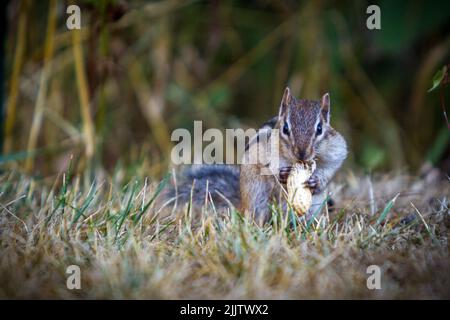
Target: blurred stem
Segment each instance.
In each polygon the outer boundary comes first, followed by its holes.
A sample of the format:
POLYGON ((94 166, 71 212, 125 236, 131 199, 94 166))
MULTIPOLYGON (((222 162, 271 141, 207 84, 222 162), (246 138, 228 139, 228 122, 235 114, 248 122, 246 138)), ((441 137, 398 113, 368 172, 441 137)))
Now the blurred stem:
POLYGON ((274 91, 274 95, 273 106, 278 107, 279 102, 280 98, 279 95, 283 92, 285 87, 288 83, 287 84, 289 73, 289 68, 291 65, 292 57, 294 52, 293 47, 294 49, 295 40, 292 32, 288 32, 288 34, 286 34, 286 38, 282 47, 280 55, 280 61, 278 67, 276 70, 274 86, 275 86, 274 91))
POLYGON ((324 88, 321 88, 321 84, 328 83, 323 79, 326 72, 326 67, 322 70, 323 66, 327 64, 328 60, 325 56, 325 52, 323 44, 327 42, 322 38, 323 32, 322 27, 323 23, 320 20, 320 12, 322 4, 320 1, 314 1, 312 2, 306 2, 302 8, 302 13, 304 17, 308 22, 303 25, 298 31, 297 35, 299 43, 309 44, 302 47, 298 57, 299 63, 308 66, 301 72, 303 80, 301 90, 301 95, 305 97, 311 97, 318 96, 324 88))
POLYGON ((49 109, 45 109, 45 117, 57 127, 63 131, 71 138, 74 140, 81 140, 79 137, 81 136, 80 132, 68 121, 59 115, 59 113, 49 109))
POLYGON ((443 126, 442 126, 430 149, 429 148, 428 153, 426 159, 432 163, 433 165, 437 165, 439 161, 442 157, 449 143, 450 139, 450 133, 447 127, 443 126))
MULTIPOLYGON (((40 85, 36 102, 27 148, 27 153, 31 153, 36 148, 38 136, 41 127, 44 110, 49 77, 51 70, 53 53, 54 51, 54 38, 56 22, 56 0, 50 0, 45 44, 44 57, 44 66, 40 76, 40 85)), ((34 162, 34 158, 30 157, 26 159, 25 167, 25 171, 30 173, 33 168, 34 162)))
MULTIPOLYGON (((105 70, 104 65, 102 65, 100 77, 100 81, 99 88, 100 92, 99 101, 99 106, 98 113, 96 119, 96 127, 97 133, 102 133, 104 128, 106 112, 106 107, 105 84, 105 70)), ((101 0, 101 19, 100 42, 100 61, 105 61, 108 54, 108 47, 109 35, 106 23, 106 11, 109 1, 107 0, 101 0)))
POLYGON ((81 39, 79 30, 72 30, 73 51, 75 63, 75 70, 76 74, 79 98, 80 102, 81 114, 83 122, 84 137, 85 147, 85 153, 89 164, 90 163, 94 154, 95 139, 94 134, 94 125, 90 114, 89 105, 89 96, 82 50, 81 39))
POLYGON ((8 153, 11 151, 12 143, 12 134, 16 118, 17 100, 19 89, 19 77, 22 67, 25 48, 25 36, 27 27, 28 13, 30 4, 29 0, 24 0, 21 4, 16 41, 16 47, 14 55, 14 59, 9 91, 6 112, 5 138, 4 147, 4 153, 8 153))
MULTIPOLYGON (((434 72, 438 65, 448 56, 450 49, 450 37, 446 37, 444 41, 429 49, 425 58, 419 67, 413 84, 409 106, 409 112, 411 116, 411 120, 406 124, 408 132, 410 132, 411 155, 418 159, 423 160, 423 153, 429 149, 417 148, 417 146, 424 145, 425 141, 433 141, 436 133, 433 129, 433 112, 430 112, 429 106, 426 102, 427 90, 434 72), (416 128, 421 128, 421 130, 416 130, 416 128)), ((436 141, 437 144, 443 141, 441 132, 436 141)), ((432 157, 433 165, 438 159, 432 157)), ((435 145, 430 149, 435 150, 435 145)), ((435 152, 430 152, 434 154, 435 152)))
POLYGON ((160 33, 159 36, 153 44, 153 50, 151 56, 152 67, 154 74, 153 80, 149 86, 142 71, 142 66, 134 60, 129 69, 129 77, 137 95, 142 112, 151 130, 157 144, 164 156, 170 155, 171 144, 167 142, 170 141, 170 134, 163 116, 163 112, 165 107, 165 95, 170 73, 171 37, 170 30, 170 26, 167 19, 163 19, 156 27, 160 33))
POLYGON ((156 142, 160 149, 164 154, 166 156, 170 154, 171 145, 167 143, 170 139, 169 129, 167 127, 162 115, 162 108, 164 96, 163 91, 158 91, 154 90, 150 92, 148 88, 150 87, 144 77, 141 70, 142 70, 139 64, 133 61, 129 70, 129 76, 133 87, 137 95, 142 112, 148 124, 151 129, 156 142))

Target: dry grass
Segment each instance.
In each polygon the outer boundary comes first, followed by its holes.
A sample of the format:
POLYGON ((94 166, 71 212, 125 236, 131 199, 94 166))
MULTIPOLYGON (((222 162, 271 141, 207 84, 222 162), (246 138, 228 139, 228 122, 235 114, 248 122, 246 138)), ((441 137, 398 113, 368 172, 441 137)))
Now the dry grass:
POLYGON ((449 181, 439 181, 429 175, 413 179, 406 176, 376 177, 370 185, 366 179, 347 175, 340 185, 334 185, 336 204, 334 212, 327 212, 310 224, 300 219, 291 225, 293 215, 285 218, 278 212, 274 213, 272 224, 261 228, 245 220, 235 210, 224 216, 215 214, 210 204, 196 216, 187 208, 177 215, 157 215, 152 197, 158 193, 157 183, 147 179, 134 180, 133 176, 144 176, 118 168, 112 177, 106 178, 100 170, 93 181, 84 176, 70 177, 70 171, 50 181, 32 179, 15 172, 3 173, 0 178, 0 297, 5 298, 209 298, 266 298, 270 299, 325 298, 450 298, 450 261, 448 256, 449 200, 450 190, 449 181), (382 268, 382 290, 368 290, 366 286, 366 268, 374 263, 382 268), (81 267, 82 289, 70 291, 66 287, 66 267, 74 263, 81 267), (372 206, 369 197, 369 184, 375 196, 372 206), (399 193, 394 203, 389 202, 399 193), (372 216, 370 207, 376 210, 372 216))

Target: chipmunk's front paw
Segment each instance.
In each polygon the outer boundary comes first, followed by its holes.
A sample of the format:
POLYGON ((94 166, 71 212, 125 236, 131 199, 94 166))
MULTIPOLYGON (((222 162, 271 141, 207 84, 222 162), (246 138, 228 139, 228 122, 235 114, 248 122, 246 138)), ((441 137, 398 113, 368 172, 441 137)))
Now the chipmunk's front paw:
POLYGON ((321 192, 321 185, 320 180, 316 175, 312 175, 305 183, 306 186, 311 189, 311 190, 313 194, 317 194, 321 192))
POLYGON ((287 180, 291 172, 292 168, 291 166, 287 166, 289 167, 284 167, 280 168, 279 175, 279 179, 280 183, 285 184, 287 183, 287 180))

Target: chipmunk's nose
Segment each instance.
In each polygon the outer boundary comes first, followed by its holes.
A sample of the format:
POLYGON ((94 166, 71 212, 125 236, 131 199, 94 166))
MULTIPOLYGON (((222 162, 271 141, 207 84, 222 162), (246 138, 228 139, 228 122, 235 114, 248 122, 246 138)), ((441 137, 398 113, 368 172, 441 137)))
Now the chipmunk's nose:
POLYGON ((300 160, 302 161, 306 160, 306 154, 305 150, 300 150, 298 153, 297 157, 299 161, 300 160))
POLYGON ((297 159, 300 161, 306 161, 310 159, 312 154, 312 150, 309 148, 305 148, 307 149, 300 149, 297 153, 297 159))

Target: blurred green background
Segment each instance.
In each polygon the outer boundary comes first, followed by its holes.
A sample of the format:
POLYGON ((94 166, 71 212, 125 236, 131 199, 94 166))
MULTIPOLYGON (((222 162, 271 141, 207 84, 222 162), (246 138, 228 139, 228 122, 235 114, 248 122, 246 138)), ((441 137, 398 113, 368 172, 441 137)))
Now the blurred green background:
POLYGON ((114 168, 119 160, 131 163, 135 160, 145 158, 153 174, 166 172, 172 145, 170 138, 172 130, 182 127, 192 129, 194 120, 203 120, 203 128, 219 128, 256 127, 277 113, 284 87, 288 84, 297 97, 318 99, 324 92, 330 92, 332 105, 332 124, 347 138, 351 153, 346 165, 363 170, 416 170, 428 161, 448 172, 450 164, 449 133, 440 103, 448 98, 448 86, 429 92, 434 74, 450 61, 450 1, 256 1, 64 1, 11 0, 4 3, 5 30, 3 34, 3 102, 0 164, 42 175, 53 174, 62 169, 71 155, 79 168, 91 165, 114 168), (366 29, 366 6, 376 3, 381 7, 381 30, 366 29), (68 31, 66 7, 76 3, 81 9, 81 31, 68 31))

